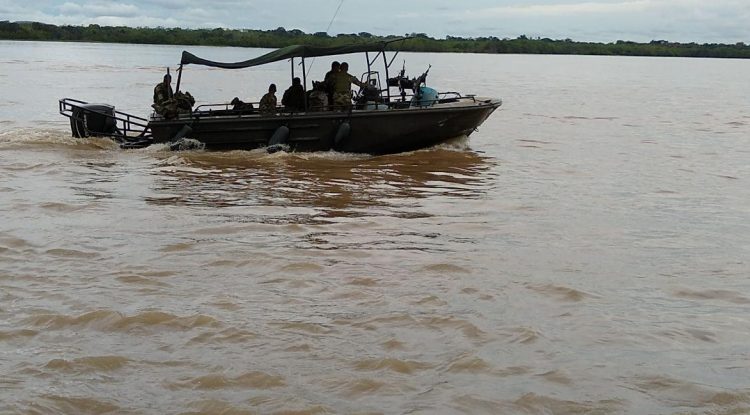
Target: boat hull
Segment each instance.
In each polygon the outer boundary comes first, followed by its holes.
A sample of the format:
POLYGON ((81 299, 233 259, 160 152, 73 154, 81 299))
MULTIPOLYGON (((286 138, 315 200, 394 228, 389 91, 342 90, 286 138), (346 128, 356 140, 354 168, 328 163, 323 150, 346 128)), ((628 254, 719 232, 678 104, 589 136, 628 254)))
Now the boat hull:
POLYGON ((186 114, 171 120, 152 117, 149 125, 155 143, 170 143, 177 137, 183 136, 201 141, 209 149, 250 149, 264 147, 280 140, 293 151, 325 151, 332 150, 355 153, 382 154, 404 152, 432 146, 462 135, 470 135, 501 104, 500 100, 472 98, 461 102, 438 104, 431 107, 375 110, 357 110, 349 112, 324 112, 266 115, 251 114, 247 115, 229 114, 220 111, 186 114))

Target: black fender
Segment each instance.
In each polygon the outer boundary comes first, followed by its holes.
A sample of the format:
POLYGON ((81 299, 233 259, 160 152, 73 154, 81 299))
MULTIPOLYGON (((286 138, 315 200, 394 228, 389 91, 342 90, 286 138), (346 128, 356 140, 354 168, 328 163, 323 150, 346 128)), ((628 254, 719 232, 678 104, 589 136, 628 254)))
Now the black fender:
POLYGON ((267 153, 274 153, 283 149, 285 146, 290 133, 290 129, 287 126, 283 125, 276 129, 269 141, 267 149, 267 153))
POLYGON ((290 129, 286 126, 282 125, 276 129, 269 141, 268 145, 271 146, 282 144, 285 144, 288 138, 290 133, 290 129))
POLYGON ((349 122, 345 121, 340 124, 334 137, 334 145, 338 146, 342 142, 349 137, 351 131, 351 127, 349 122))
POLYGON ((183 138, 192 132, 193 130, 188 124, 184 124, 182 128, 178 131, 172 139, 173 140, 170 141, 175 142, 183 138))

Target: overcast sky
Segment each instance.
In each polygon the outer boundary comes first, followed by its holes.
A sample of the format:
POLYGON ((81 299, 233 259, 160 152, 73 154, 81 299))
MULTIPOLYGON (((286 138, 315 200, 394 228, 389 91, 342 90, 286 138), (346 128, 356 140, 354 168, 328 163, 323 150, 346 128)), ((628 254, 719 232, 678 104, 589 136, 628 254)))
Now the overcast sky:
POLYGON ((447 35, 468 37, 491 36, 514 38, 522 34, 532 37, 569 38, 574 40, 608 42, 619 40, 646 41, 657 39, 684 42, 711 43, 750 43, 750 0, 450 0, 282 0, 73 0, 63 1, 41 0, 0 0, 0 20, 35 21, 56 24, 86 25, 90 24, 162 27, 204 28, 297 29, 310 33, 326 30, 341 3, 341 9, 330 27, 329 34, 367 32, 378 35, 415 33, 424 33, 439 39, 447 35))

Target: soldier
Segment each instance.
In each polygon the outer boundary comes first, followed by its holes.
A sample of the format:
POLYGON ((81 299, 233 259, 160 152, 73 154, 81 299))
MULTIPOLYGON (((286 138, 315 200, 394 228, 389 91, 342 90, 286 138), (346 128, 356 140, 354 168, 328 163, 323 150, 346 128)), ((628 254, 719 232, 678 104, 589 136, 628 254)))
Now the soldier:
POLYGON ((324 78, 324 83, 329 83, 329 80, 334 74, 339 72, 340 68, 340 63, 337 61, 333 61, 331 65, 331 70, 327 72, 324 78))
POLYGON ((323 83, 325 88, 325 91, 328 97, 328 102, 333 103, 334 76, 340 71, 340 63, 337 61, 333 61, 331 65, 331 70, 326 73, 323 83))
POLYGON ((277 99, 275 95, 276 90, 276 85, 272 83, 269 87, 268 92, 261 99, 259 105, 259 109, 260 113, 264 115, 268 115, 276 113, 277 99))
POLYGON ((286 110, 291 111, 304 111, 305 101, 305 91, 301 84, 301 81, 299 77, 293 78, 293 82, 292 86, 285 91, 282 98, 282 104, 286 110))
POLYGON ((167 74, 163 77, 163 81, 155 86, 154 91, 153 100, 154 102, 152 106, 157 113, 163 115, 167 112, 166 104, 172 99, 174 94, 171 85, 171 75, 167 74))
POLYGON ((333 106, 335 110, 346 111, 352 108, 351 95, 351 85, 352 83, 364 88, 367 84, 358 80, 357 78, 349 74, 348 73, 348 63, 344 62, 340 64, 340 71, 333 75, 333 106))
POLYGON ((325 86, 324 82, 313 82, 313 90, 308 93, 308 106, 310 111, 325 111, 329 110, 329 103, 328 96, 325 90, 325 86))
POLYGON ((250 111, 254 109, 254 107, 252 103, 246 103, 238 98, 239 97, 234 97, 230 103, 233 107, 232 106, 232 110, 237 111, 250 111))

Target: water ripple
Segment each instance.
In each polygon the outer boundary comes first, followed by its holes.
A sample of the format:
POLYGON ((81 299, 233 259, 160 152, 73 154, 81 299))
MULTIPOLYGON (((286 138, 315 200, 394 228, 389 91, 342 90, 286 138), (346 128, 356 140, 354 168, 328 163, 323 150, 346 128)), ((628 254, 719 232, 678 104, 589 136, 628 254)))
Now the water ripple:
POLYGON ((220 323, 212 317, 204 315, 198 315, 187 317, 182 317, 161 311, 149 311, 130 316, 111 310, 98 310, 75 316, 56 314, 41 314, 26 318, 23 323, 49 330, 56 330, 83 327, 108 331, 120 331, 141 330, 161 328, 166 328, 174 330, 188 330, 199 327, 219 327, 220 323))

